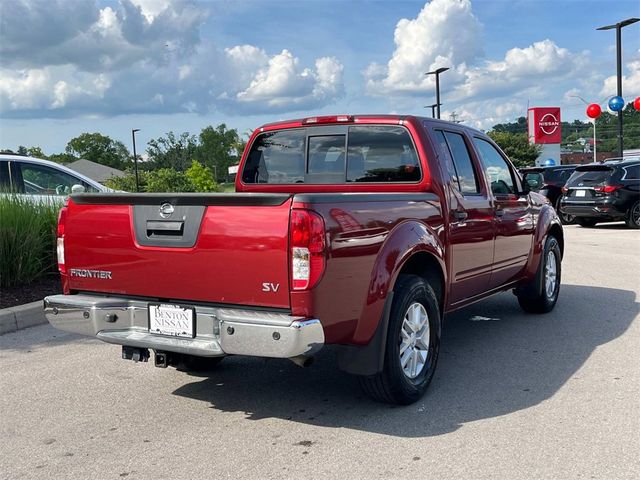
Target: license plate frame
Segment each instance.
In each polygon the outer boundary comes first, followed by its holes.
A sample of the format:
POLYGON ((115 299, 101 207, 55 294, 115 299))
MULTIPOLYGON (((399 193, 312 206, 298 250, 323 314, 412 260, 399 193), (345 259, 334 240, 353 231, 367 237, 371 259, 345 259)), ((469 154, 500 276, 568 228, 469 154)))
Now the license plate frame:
POLYGON ((150 334, 159 335, 177 338, 196 338, 197 317, 195 307, 169 303, 148 303, 148 330, 150 334), (160 317, 163 312, 165 319, 160 317))
POLYGON ((586 190, 582 189, 578 189, 577 188, 575 197, 586 197, 586 190))

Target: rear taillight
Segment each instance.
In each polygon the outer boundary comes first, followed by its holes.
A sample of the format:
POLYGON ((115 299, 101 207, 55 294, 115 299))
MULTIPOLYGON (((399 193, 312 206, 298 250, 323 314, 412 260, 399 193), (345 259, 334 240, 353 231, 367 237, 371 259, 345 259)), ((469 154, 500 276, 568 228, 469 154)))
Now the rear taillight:
POLYGON ((56 246, 58 266, 60 273, 66 273, 65 261, 64 242, 65 227, 67 211, 67 207, 65 206, 60 210, 58 220, 56 236, 56 246))
POLYGON ((324 255, 325 245, 325 233, 324 222, 321 216, 308 210, 298 209, 293 209, 291 213, 290 228, 291 274, 292 290, 304 290, 313 288, 320 278, 325 268, 325 259, 324 255))
POLYGON ((604 186, 598 186, 594 187, 595 192, 606 193, 611 193, 620 188, 622 187, 619 185, 606 185, 604 186))
POLYGON ((566 194, 568 192, 568 188, 565 186, 563 186, 562 189, 561 188, 563 194, 566 194))

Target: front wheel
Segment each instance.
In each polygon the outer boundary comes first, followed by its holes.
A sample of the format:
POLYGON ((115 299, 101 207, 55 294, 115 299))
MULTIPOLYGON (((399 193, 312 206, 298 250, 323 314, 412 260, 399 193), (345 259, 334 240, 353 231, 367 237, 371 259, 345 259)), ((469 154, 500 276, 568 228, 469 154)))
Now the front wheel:
POLYGON ((516 294, 520 305, 525 312, 536 313, 548 313, 554 308, 558 298, 560 288, 561 276, 561 251, 557 240, 554 236, 549 236, 546 241, 535 277, 531 282, 518 288, 516 294))
POLYGON ((629 228, 638 229, 640 228, 640 201, 636 201, 629 209, 626 216, 626 223, 629 228))
POLYGON ((416 402, 425 392, 434 374, 438 357, 441 332, 441 321, 439 304, 432 287, 417 275, 401 275, 394 289, 394 297, 390 314, 387 335, 383 370, 374 376, 360 377, 361 384, 368 395, 377 400, 388 403, 406 405, 416 402))

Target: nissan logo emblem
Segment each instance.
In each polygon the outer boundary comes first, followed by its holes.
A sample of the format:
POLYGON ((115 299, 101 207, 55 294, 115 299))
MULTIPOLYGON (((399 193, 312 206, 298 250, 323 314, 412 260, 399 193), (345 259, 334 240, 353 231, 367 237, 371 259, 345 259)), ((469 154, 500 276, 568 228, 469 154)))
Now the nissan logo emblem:
POLYGON ((164 203, 160 206, 159 213, 162 218, 167 218, 171 216, 174 212, 174 206, 169 203, 164 203))
POLYGON ((540 120, 539 124, 540 128, 544 134, 549 135, 553 135, 557 130, 559 126, 559 123, 556 117, 551 113, 546 113, 540 120))

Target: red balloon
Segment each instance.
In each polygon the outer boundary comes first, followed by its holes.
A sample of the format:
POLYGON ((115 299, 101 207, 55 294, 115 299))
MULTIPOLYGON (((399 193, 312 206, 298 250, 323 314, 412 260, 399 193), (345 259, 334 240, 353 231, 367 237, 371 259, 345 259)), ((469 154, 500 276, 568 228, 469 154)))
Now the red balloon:
POLYGON ((595 119, 599 117, 601 115, 602 111, 600 105, 595 103, 593 103, 587 106, 586 113, 589 118, 595 119))
POLYGON ((636 111, 640 111, 640 96, 638 97, 636 97, 634 101, 634 107, 636 111))

